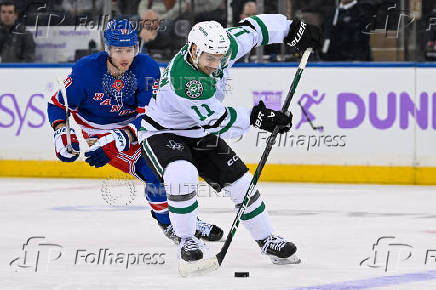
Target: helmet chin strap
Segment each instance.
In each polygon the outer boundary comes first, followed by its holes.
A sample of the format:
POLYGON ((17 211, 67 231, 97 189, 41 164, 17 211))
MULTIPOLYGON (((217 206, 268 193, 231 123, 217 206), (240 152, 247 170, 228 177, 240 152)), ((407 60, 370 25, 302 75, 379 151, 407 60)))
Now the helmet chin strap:
MULTIPOLYGON (((108 60, 110 64, 116 68, 118 72, 121 72, 121 69, 116 65, 112 62, 112 60, 111 56, 108 55, 108 60)), ((113 77, 118 78, 124 74, 122 73, 118 73, 120 74, 113 75, 113 77)), ((112 74, 114 74, 114 72, 109 72, 112 74)))
POLYGON ((120 70, 120 69, 117 65, 112 62, 112 58, 109 54, 108 57, 108 59, 109 63, 113 66, 118 70, 120 70))
POLYGON ((198 63, 199 65, 199 59, 201 55, 201 53, 197 47, 195 54, 195 59, 194 63, 196 68, 198 69, 199 68, 198 63))
POLYGON ((112 77, 119 78, 125 73, 120 72, 122 71, 117 65, 113 63, 112 58, 108 53, 108 57, 107 57, 109 62, 112 66, 116 68, 117 72, 112 72, 108 71, 114 76, 112 77))
POLYGON ((193 43, 192 45, 191 43, 191 46, 188 51, 188 52, 191 57, 193 64, 193 65, 198 71, 199 67, 198 66, 199 60, 201 53, 197 46, 194 56, 191 52, 193 43), (195 55, 195 59, 194 61, 194 57, 195 55))

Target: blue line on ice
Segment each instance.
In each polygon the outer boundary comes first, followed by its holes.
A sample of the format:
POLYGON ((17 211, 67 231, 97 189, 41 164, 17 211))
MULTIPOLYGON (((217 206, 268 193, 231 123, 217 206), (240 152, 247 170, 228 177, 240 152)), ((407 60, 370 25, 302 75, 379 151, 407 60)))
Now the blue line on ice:
POLYGON ((394 276, 384 276, 361 280, 346 281, 315 286, 297 288, 293 288, 293 290, 319 290, 336 289, 334 290, 347 289, 366 289, 376 287, 381 287, 401 284, 415 282, 431 280, 436 280, 436 271, 429 271, 425 272, 410 273, 394 276))
POLYGON ((79 205, 75 206, 65 206, 49 208, 52 210, 61 211, 137 211, 141 210, 148 209, 148 207, 144 205, 144 206, 121 206, 99 205, 87 206, 83 205, 79 205))

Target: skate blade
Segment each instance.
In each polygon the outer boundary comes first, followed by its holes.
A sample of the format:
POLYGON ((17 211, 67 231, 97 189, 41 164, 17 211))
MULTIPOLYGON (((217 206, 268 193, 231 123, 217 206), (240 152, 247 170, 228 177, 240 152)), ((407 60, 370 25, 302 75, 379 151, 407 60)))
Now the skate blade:
POLYGON ((273 264, 279 265, 292 264, 300 264, 302 260, 295 255, 293 255, 287 258, 281 258, 274 256, 268 255, 271 260, 273 264))
POLYGON ((214 257, 207 259, 203 259, 196 261, 191 262, 187 262, 182 260, 179 261, 178 267, 178 271, 180 275, 180 276, 185 277, 199 275, 217 270, 220 266, 216 257, 214 257))

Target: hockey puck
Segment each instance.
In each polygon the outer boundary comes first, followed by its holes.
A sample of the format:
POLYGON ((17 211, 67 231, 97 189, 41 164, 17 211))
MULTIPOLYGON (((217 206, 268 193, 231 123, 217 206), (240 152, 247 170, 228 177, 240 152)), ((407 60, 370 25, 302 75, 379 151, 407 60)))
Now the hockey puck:
POLYGON ((249 272, 235 272, 234 275, 234 277, 249 277, 249 272))

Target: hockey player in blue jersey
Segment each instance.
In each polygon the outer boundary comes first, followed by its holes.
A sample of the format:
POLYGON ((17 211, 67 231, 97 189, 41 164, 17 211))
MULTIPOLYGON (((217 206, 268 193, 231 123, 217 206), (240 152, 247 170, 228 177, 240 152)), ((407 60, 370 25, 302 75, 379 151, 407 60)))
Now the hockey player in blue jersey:
MULTIPOLYGON (((85 153, 86 161, 90 166, 101 167, 108 163, 112 166, 141 180, 146 184, 146 198, 152 209, 152 216, 156 218, 165 235, 177 243, 179 239, 175 234, 169 219, 167 197, 164 189, 159 180, 149 168, 141 155, 141 148, 137 141, 137 127, 151 97, 154 88, 160 77, 160 71, 157 62, 147 55, 138 54, 138 38, 137 33, 132 24, 126 19, 109 21, 104 32, 105 50, 80 59, 73 67, 71 73, 64 82, 70 112, 82 131, 82 135, 90 147, 85 153)), ((67 146, 66 118, 64 97, 59 90, 52 97, 48 105, 48 114, 50 123, 54 131, 54 139, 56 156, 63 162, 73 162, 79 157, 68 152, 67 146)), ((224 232, 217 226, 197 219, 197 235, 205 240, 214 241, 219 240, 224 232)), ((74 129, 70 128, 72 146, 74 150, 80 151, 78 140, 74 129)))

